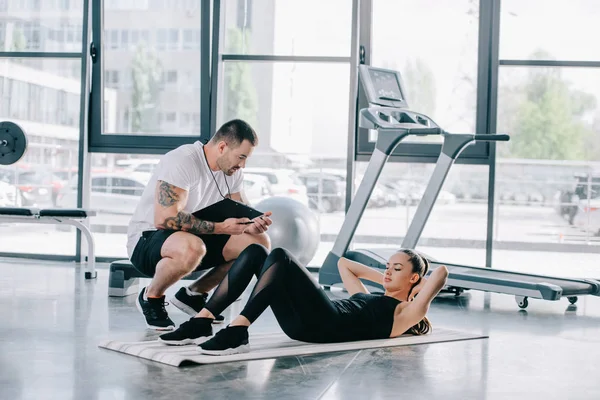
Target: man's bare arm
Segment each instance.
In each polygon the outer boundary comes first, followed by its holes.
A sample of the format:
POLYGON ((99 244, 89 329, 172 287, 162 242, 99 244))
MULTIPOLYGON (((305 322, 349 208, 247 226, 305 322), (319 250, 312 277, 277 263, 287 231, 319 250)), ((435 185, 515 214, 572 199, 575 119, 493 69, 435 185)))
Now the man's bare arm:
POLYGON ((156 227, 163 229, 181 230, 195 234, 208 234, 215 233, 215 223, 213 222, 197 219, 193 215, 180 210, 175 216, 166 218, 161 225, 156 227))
POLYGON ((195 234, 208 234, 215 233, 215 223, 195 218, 192 214, 183 211, 188 199, 188 191, 160 180, 157 183, 155 199, 156 199, 154 219, 156 227, 160 229, 168 229, 185 231, 195 234))
POLYGON ((249 206, 251 205, 243 189, 239 191, 241 192, 231 193, 231 199, 245 204, 249 206))

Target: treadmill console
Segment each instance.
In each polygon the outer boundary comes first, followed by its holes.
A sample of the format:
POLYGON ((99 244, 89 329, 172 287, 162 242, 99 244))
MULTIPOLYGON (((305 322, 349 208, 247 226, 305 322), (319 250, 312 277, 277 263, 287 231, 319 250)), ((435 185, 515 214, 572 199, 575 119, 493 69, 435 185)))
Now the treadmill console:
POLYGON ((366 94, 368 102, 373 105, 398 108, 408 108, 408 105, 404 88, 402 86, 402 82, 400 72, 392 70, 374 67, 366 65, 359 65, 359 77, 366 94))
MULTIPOLYGON (((359 65, 359 76, 370 107, 360 111, 359 127, 373 130, 397 127, 409 129, 422 128, 433 128, 438 126, 429 117, 423 114, 409 110, 405 91, 403 87, 400 72, 366 65, 359 65)), ((408 141, 420 141, 419 137, 410 137, 408 141)))

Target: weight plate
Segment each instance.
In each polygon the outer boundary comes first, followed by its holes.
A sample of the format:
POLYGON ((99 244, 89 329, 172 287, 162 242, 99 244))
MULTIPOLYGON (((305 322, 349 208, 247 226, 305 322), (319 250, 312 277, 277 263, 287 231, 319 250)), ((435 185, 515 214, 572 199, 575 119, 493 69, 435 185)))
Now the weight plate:
POLYGON ((0 164, 5 165, 9 165, 15 163, 21 159, 25 152, 27 147, 27 139, 24 132, 20 126, 12 122, 4 121, 6 122, 0 122, 0 164))

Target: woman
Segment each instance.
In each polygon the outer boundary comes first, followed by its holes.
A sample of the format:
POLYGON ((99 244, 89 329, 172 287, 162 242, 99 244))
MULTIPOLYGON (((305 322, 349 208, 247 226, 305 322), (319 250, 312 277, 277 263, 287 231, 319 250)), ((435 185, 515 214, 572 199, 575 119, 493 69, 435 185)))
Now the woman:
POLYGON ((246 248, 237 259, 204 308, 196 316, 185 322, 175 331, 161 335, 159 340, 165 344, 176 345, 199 343, 199 351, 205 354, 219 355, 249 352, 248 327, 270 306, 284 333, 294 340, 317 343, 338 342, 396 337, 406 333, 418 335, 428 333, 432 326, 425 316, 432 300, 445 285, 448 272, 445 266, 437 268, 428 279, 424 279, 429 267, 428 261, 412 250, 400 250, 389 259, 384 273, 344 258, 340 259, 338 266, 345 287, 352 296, 348 299, 330 300, 307 270, 286 249, 276 248, 269 254, 262 245, 254 244, 246 248), (250 282, 254 274, 258 280, 242 312, 225 328, 212 337, 212 321, 242 294, 250 282), (361 282, 361 278, 382 284, 385 290, 385 295, 371 295, 361 282))

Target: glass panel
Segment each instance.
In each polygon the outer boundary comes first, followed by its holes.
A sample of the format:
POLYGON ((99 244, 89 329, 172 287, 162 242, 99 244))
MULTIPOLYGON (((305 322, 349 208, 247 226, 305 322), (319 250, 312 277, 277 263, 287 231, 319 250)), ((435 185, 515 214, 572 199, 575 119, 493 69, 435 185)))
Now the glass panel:
MULTIPOLYGON (((97 255, 101 257, 120 257, 127 258, 127 228, 131 217, 156 165, 160 159, 161 155, 138 155, 91 153, 91 181, 92 187, 90 201, 90 207, 97 211, 97 217, 92 220, 91 228, 96 241, 97 255)), ((76 192, 72 191, 66 195, 70 198, 76 197, 76 192)))
POLYGON ((27 1, 5 0, 0 2, 0 51, 47 52, 81 52, 83 4, 82 0, 69 2, 59 1, 27 1))
POLYGON ((104 134, 171 135, 198 136, 200 132, 200 114, 201 104, 200 81, 202 72, 200 66, 200 2, 180 1, 157 1, 135 1, 105 2, 104 15, 104 95, 105 105, 104 134), (161 21, 159 26, 152 21, 161 21))
MULTIPOLYGON (((347 132, 349 65, 318 63, 254 63, 228 62, 224 65, 223 93, 220 98, 218 124, 233 118, 243 118, 255 127, 259 138, 259 145, 250 158, 245 169, 246 179, 254 183, 247 186, 247 194, 252 204, 272 195, 291 197, 312 209, 321 218, 321 233, 329 233, 322 218, 339 218, 343 210, 345 178, 332 174, 323 179, 310 179, 325 169, 345 174, 348 130, 347 132), (325 89, 330 95, 318 94, 325 89), (261 185, 267 189, 260 189, 261 185)), ((319 248, 310 265, 319 265, 331 247, 330 239, 320 241, 319 248)))
POLYGON ((225 18, 225 53, 236 54, 285 55, 310 56, 350 56, 351 34, 352 0, 330 0, 326 1, 314 0, 297 1, 293 0, 227 0, 222 2, 225 18))
MULTIPOLYGON (((80 77, 65 77, 80 69, 80 60, 38 60, 39 69, 22 59, 0 59, 0 121, 11 121, 21 126, 28 138, 28 145, 25 155, 17 163, 10 165, 0 165, 0 206, 51 207, 56 206, 75 207, 77 202, 62 203, 59 198, 73 175, 77 173, 78 161, 80 102, 80 77)), ((0 228, 0 252, 9 252, 63 255, 73 255, 75 248, 75 234, 63 225, 27 224, 3 224, 0 228)), ((72 188, 77 192, 77 181, 72 188)))
MULTIPOLYGON (((429 0, 374 0, 372 19, 372 66, 400 71, 407 94, 409 108, 428 115, 444 129, 450 132, 462 133, 473 132, 475 128, 476 110, 479 2, 472 0, 460 0, 449 2, 429 0)), ((440 137, 431 136, 426 139, 411 138, 412 141, 441 141, 440 137)))
MULTIPOLYGON (((523 247, 523 243, 535 245, 536 253, 528 252, 507 263, 496 265, 502 268, 508 268, 573 276, 587 273, 599 260, 600 211, 599 185, 600 133, 598 101, 600 97, 600 73, 599 69, 502 67, 499 73, 498 131, 510 133, 512 141, 498 145, 497 194, 498 209, 496 215, 495 238, 502 246, 523 247), (577 252, 578 263, 569 262, 569 267, 566 271, 552 257, 567 257, 566 252, 577 252), (531 261, 534 256, 549 262, 531 261), (518 229, 514 226, 517 222, 522 226, 518 229)), ((494 250, 494 258, 500 260, 502 252, 494 250)))
MULTIPOLYGON (((417 249, 441 261, 449 263, 459 263, 481 267, 485 266, 487 210, 488 168, 484 166, 454 164, 449 173, 422 233, 417 249)), ((434 164, 414 163, 387 163, 384 168, 356 231, 353 243, 353 248, 399 248, 413 218, 434 169, 434 164)), ((337 235, 344 219, 343 210, 322 225, 322 229, 327 229, 327 233, 337 235)), ((366 162, 358 162, 356 169, 356 191, 368 164, 366 162)))
POLYGON ((501 0, 500 59, 571 60, 600 60, 600 52, 597 45, 597 38, 600 33, 600 28, 597 22, 600 11, 600 3, 594 0, 549 1, 544 0, 501 0))
POLYGON ((306 63, 258 63, 228 62, 224 65, 224 78, 223 91, 220 97, 220 111, 218 117, 219 124, 234 118, 242 118, 251 124, 257 131, 259 138, 258 152, 271 153, 272 157, 252 157, 248 165, 265 164, 271 168, 277 154, 307 157, 309 155, 345 156, 347 143, 347 129, 349 66, 344 64, 306 63), (330 95, 318 94, 322 90, 327 91, 330 95))

